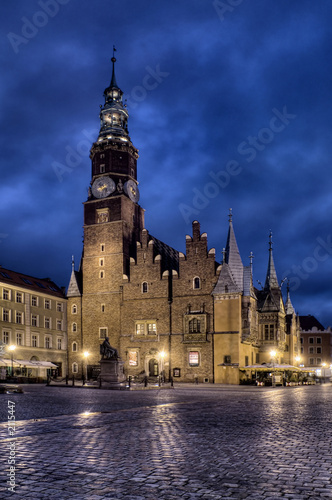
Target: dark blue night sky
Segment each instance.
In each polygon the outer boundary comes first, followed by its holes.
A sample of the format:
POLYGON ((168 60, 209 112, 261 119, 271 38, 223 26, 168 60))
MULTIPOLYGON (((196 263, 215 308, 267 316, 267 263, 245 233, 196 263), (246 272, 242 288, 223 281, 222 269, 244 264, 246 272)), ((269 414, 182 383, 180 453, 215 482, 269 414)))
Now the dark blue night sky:
POLYGON ((1 159, 0 264, 4 267, 40 277, 51 277, 59 286, 68 285, 72 253, 78 266, 82 248, 83 201, 87 198, 90 176, 89 150, 99 131, 99 106, 103 101, 103 92, 110 82, 112 47, 116 44, 116 80, 126 95, 130 116, 129 129, 132 142, 139 150, 138 177, 141 196, 140 204, 146 209, 146 226, 150 233, 180 251, 185 251, 185 234, 191 234, 191 221, 200 220, 202 232, 207 232, 209 247, 215 247, 219 262, 226 243, 229 207, 233 208, 233 222, 243 263, 248 266, 250 251, 254 253, 254 279, 264 283, 268 257, 269 230, 273 232, 274 256, 279 280, 289 277, 293 305, 300 315, 313 314, 326 326, 332 323, 332 248, 331 103, 332 3, 328 0, 316 2, 301 0, 204 0, 156 1, 18 0, 1 3, 1 159))

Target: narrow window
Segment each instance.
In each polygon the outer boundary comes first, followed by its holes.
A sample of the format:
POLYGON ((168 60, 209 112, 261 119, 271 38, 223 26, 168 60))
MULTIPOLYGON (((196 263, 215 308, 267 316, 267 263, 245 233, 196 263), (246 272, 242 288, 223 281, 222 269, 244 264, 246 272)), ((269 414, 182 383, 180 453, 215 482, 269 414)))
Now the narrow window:
POLYGON ((72 368, 72 372, 74 373, 78 373, 78 365, 77 363, 73 363, 72 368))
POLYGON ((74 322, 72 325, 72 332, 77 332, 77 323, 74 322))
POLYGON ((16 333, 16 345, 20 345, 19 346, 23 345, 23 337, 22 333, 16 333))
POLYGON ((195 277, 193 281, 193 288, 196 289, 200 289, 201 285, 200 284, 200 279, 199 277, 195 277))
POLYGON ((77 312, 77 306, 78 305, 74 304, 72 306, 72 314, 76 314, 77 312))
POLYGON ((62 349, 62 340, 63 339, 59 338, 57 340, 57 349, 60 350, 62 349))
POLYGON ((142 293, 147 293, 148 291, 148 284, 147 282, 143 282, 142 285, 142 293))
POLYGON ((78 343, 74 342, 72 344, 72 352, 77 352, 77 344, 78 343))
POLYGON ((37 347, 37 337, 36 335, 32 335, 32 347, 37 347))

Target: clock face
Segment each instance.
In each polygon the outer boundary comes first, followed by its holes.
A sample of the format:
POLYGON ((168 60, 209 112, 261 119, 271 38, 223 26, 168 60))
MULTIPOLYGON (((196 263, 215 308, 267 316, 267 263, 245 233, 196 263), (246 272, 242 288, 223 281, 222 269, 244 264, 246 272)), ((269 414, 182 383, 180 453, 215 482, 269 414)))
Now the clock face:
POLYGON ((139 198, 139 192, 138 188, 136 184, 133 180, 128 180, 124 185, 124 191, 133 202, 138 202, 139 198))
POLYGON ((94 197, 99 198, 104 198, 108 196, 114 192, 116 188, 114 181, 109 177, 103 176, 104 177, 100 177, 95 180, 92 186, 92 193, 94 197))

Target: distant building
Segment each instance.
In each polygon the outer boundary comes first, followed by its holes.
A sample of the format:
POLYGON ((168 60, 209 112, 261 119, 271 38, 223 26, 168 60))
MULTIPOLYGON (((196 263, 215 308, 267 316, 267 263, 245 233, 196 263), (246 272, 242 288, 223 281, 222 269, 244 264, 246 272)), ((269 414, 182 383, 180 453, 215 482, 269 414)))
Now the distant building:
MULTIPOLYGON (((192 222, 192 235, 186 235, 186 253, 181 253, 149 234, 144 224, 144 210, 138 203, 137 161, 138 152, 131 142, 128 131, 128 112, 122 101, 123 92, 116 83, 113 58, 113 71, 110 86, 104 91, 105 103, 100 112, 101 125, 98 139, 91 147, 92 172, 88 198, 84 203, 84 247, 79 270, 73 268, 68 289, 68 329, 69 375, 81 375, 86 366, 89 375, 97 371, 100 358, 99 348, 105 337, 109 337, 111 345, 117 349, 125 363, 126 374, 173 377, 180 381, 218 382, 238 384, 246 376, 247 367, 256 363, 277 363, 294 364, 299 353, 299 324, 288 294, 284 303, 274 264, 271 235, 266 280, 260 291, 253 286, 251 257, 248 267, 243 265, 236 241, 231 212, 229 218, 229 230, 222 263, 217 262, 214 248, 208 249, 207 233, 201 233, 199 221, 192 222), (88 353, 85 362, 82 354, 88 353)), ((158 190, 162 196, 163 186, 158 190)))
POLYGON ((5 367, 8 374, 11 374, 12 356, 13 360, 14 375, 28 376, 45 378, 48 372, 62 376, 66 375, 67 365, 67 307, 67 302, 64 292, 51 279, 40 279, 0 267, 0 299, 1 315, 0 320, 1 338, 0 363, 3 372, 5 367), (9 347, 16 347, 12 352, 9 347))
POLYGON ((306 316, 299 316, 300 324, 301 362, 304 366, 321 368, 324 364, 329 367, 332 362, 332 332, 331 327, 325 328, 314 316, 308 315, 306 316))

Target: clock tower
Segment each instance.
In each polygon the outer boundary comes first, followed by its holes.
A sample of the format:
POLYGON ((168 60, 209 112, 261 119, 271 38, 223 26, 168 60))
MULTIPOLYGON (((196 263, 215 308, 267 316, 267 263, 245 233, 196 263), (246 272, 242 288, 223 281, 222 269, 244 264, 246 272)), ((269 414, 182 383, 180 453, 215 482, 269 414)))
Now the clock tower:
MULTIPOLYGON (((83 255, 80 270, 81 281, 80 300, 76 297, 80 287, 74 286, 70 288, 73 292, 68 297, 75 316, 70 317, 70 324, 74 324, 73 338, 80 340, 79 350, 90 352, 89 365, 97 365, 100 359, 99 344, 107 335, 112 346, 119 349, 121 323, 120 314, 123 282, 130 279, 130 260, 136 260, 137 244, 141 239, 141 232, 144 227, 144 210, 138 205, 139 195, 137 176, 137 167, 138 151, 132 144, 128 130, 128 111, 122 101, 123 92, 117 85, 115 74, 115 58, 113 53, 111 82, 104 92, 105 101, 100 110, 100 129, 98 137, 91 149, 92 172, 88 198, 84 203, 84 242, 83 255), (81 322, 75 321, 79 314, 81 322)), ((76 277, 72 274, 72 280, 75 281, 76 277)))

